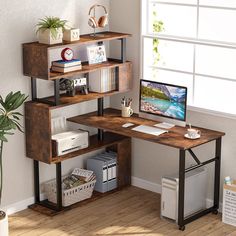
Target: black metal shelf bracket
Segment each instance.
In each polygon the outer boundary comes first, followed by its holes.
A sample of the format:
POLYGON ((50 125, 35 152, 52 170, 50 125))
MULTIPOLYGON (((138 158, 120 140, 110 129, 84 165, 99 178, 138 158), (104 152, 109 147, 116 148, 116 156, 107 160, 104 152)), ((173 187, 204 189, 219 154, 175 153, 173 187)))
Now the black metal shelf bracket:
MULTIPOLYGON (((104 114, 104 98, 98 98, 97 103, 98 101, 98 106, 97 113, 98 111, 98 116, 103 116, 104 114)), ((98 129, 98 138, 99 140, 103 140, 104 136, 104 133, 102 129, 98 129)))
POLYGON ((37 79, 33 77, 31 77, 31 93, 32 99, 33 101, 37 100, 37 79))
POLYGON ((119 39, 121 40, 121 60, 123 63, 126 62, 126 42, 127 42, 126 38, 119 39))
POLYGON ((56 79, 58 80, 54 80, 54 92, 55 106, 59 105, 60 103, 60 90, 59 92, 60 86, 60 80, 56 79))

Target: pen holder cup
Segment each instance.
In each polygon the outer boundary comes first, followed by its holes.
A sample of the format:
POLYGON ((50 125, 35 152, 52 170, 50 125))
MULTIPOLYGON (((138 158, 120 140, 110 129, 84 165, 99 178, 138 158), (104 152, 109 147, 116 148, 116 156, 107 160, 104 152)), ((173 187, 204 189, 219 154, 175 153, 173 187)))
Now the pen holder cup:
POLYGON ((126 107, 128 106, 122 106, 121 113, 122 117, 131 117, 133 113, 133 111, 130 106, 126 107))

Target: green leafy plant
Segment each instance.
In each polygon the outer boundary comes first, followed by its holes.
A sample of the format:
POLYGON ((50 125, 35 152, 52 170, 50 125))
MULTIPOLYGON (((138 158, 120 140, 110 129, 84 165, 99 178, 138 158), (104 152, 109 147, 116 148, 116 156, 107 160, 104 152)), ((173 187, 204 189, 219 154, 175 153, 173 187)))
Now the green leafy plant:
POLYGON ((27 98, 27 96, 19 91, 15 93, 11 92, 6 96, 5 101, 0 95, 0 106, 1 104, 0 111, 0 201, 1 203, 3 184, 3 170, 2 166, 3 146, 4 142, 8 142, 7 137, 7 135, 12 135, 14 134, 14 130, 18 130, 22 132, 22 127, 20 123, 19 123, 21 115, 22 117, 23 115, 22 114, 16 111, 15 110, 19 108, 25 101, 27 98))
POLYGON ((37 33, 41 30, 44 31, 48 29, 49 29, 52 35, 52 38, 56 39, 58 34, 58 29, 62 28, 63 32, 65 29, 65 28, 67 21, 65 20, 61 20, 60 18, 56 17, 51 17, 46 16, 44 19, 40 19, 37 25, 36 25, 38 29, 37 29, 36 33, 37 33))
MULTIPOLYGON (((153 32, 156 33, 162 32, 164 29, 164 24, 161 20, 160 22, 157 18, 157 14, 156 11, 153 11, 153 32)), ((160 59, 160 54, 158 49, 159 43, 159 42, 158 38, 154 38, 156 39, 153 39, 153 48, 154 56, 153 54, 154 58, 154 65, 156 65, 160 59)))

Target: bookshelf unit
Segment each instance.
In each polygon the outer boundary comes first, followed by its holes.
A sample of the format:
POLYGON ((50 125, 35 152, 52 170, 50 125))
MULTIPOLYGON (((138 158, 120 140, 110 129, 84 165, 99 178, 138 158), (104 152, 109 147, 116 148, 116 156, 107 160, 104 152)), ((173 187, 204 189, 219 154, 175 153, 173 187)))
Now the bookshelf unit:
POLYGON ((31 85, 32 101, 25 102, 25 122, 26 144, 26 156, 34 160, 34 181, 35 203, 29 207, 48 215, 54 215, 68 209, 72 208, 106 195, 95 193, 91 199, 82 202, 69 207, 62 207, 62 187, 61 166, 63 161, 103 148, 116 151, 118 156, 117 165, 118 163, 118 190, 131 184, 131 138, 98 129, 98 134, 90 137, 89 147, 84 149, 61 156, 57 156, 55 152, 55 144, 51 139, 52 132, 51 125, 52 110, 75 104, 92 100, 97 100, 97 115, 103 116, 103 109, 104 97, 110 96, 129 91, 132 83, 132 63, 126 60, 126 39, 132 35, 113 32, 101 32, 102 36, 96 37, 89 35, 82 35, 79 41, 73 42, 63 42, 62 44, 52 45, 39 44, 38 42, 27 43, 23 44, 23 74, 31 78, 31 85), (57 49, 61 50, 66 47, 75 46, 84 46, 93 43, 98 43, 112 40, 120 40, 121 55, 120 59, 114 59, 110 58, 104 63, 94 65, 90 65, 86 62, 82 62, 82 70, 65 73, 51 72, 50 67, 49 54, 52 49, 57 49), (66 96, 65 94, 60 94, 59 87, 59 82, 61 78, 68 78, 82 74, 88 79, 90 73, 104 68, 115 68, 116 90, 105 93, 98 93, 90 92, 86 95, 77 94, 73 97, 66 96), (57 197, 57 204, 52 204, 46 200, 40 201, 39 162, 56 165, 57 197), (38 98, 37 83, 38 79, 54 82, 54 95, 50 97, 38 98))

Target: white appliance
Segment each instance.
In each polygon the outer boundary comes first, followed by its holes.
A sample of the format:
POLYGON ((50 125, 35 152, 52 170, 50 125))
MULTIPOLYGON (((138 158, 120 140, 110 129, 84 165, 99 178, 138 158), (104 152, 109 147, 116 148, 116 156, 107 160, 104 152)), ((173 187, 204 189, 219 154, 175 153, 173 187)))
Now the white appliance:
POLYGON ((69 130, 67 126, 66 119, 65 117, 58 117, 52 119, 52 138, 56 143, 56 151, 58 156, 64 155, 69 153, 75 151, 85 148, 87 148, 89 144, 89 132, 84 130, 79 129, 77 130, 69 130))
MULTIPOLYGON (((199 168, 185 174, 185 188, 184 211, 184 217, 188 216, 196 212, 206 208, 206 203, 207 181, 207 172, 205 168, 199 168)), ((161 216, 177 221, 178 217, 178 190, 179 182, 178 175, 174 175, 172 176, 162 177, 162 183, 161 206, 161 216)))
POLYGON ((55 140, 57 144, 57 154, 58 156, 62 155, 88 147, 88 143, 89 137, 88 131, 80 130, 77 130, 73 131, 69 131, 61 133, 54 135, 52 135, 52 140, 55 140))

